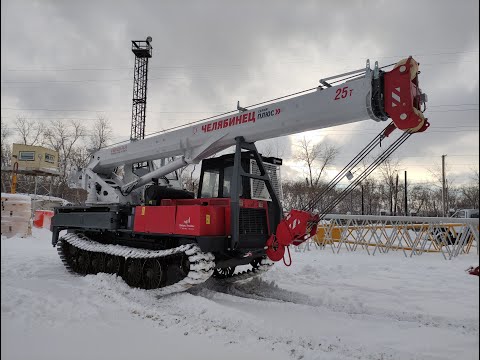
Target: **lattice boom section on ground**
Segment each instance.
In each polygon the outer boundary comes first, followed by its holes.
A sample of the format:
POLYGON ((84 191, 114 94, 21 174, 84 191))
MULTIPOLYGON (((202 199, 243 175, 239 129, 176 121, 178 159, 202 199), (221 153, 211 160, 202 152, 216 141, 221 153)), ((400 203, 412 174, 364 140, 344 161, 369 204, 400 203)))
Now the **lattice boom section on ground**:
POLYGON ((330 248, 334 253, 338 253, 342 248, 348 251, 365 250, 368 254, 385 253, 392 251, 398 251, 407 256, 419 255, 426 252, 433 252, 442 254, 445 259, 451 259, 456 256, 474 251, 478 254, 479 230, 479 219, 463 219, 420 217, 374 216, 332 215, 327 216, 319 225, 315 236, 298 251, 307 250, 312 246, 322 248, 330 248))

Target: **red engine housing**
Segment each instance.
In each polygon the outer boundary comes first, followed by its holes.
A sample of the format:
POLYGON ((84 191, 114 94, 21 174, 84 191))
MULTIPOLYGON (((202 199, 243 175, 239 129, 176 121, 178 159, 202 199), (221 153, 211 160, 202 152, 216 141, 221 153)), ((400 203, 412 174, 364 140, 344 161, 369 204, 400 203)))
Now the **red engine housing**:
MULTIPOLYGON (((160 206, 137 206, 135 210, 133 231, 138 233, 159 234, 171 234, 193 236, 227 236, 231 234, 230 221, 230 198, 202 198, 200 199, 162 200, 160 206)), ((240 208, 253 208, 264 209, 267 215, 267 202, 259 200, 240 199, 240 208)), ((268 215, 267 217, 267 226, 268 228, 268 215)))

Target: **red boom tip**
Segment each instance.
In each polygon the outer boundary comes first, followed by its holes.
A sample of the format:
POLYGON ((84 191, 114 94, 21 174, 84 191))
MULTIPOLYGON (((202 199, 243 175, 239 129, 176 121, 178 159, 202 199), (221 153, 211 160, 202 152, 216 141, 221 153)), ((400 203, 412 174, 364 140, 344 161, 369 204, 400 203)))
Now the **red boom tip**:
POLYGON ((418 70, 419 64, 411 57, 410 57, 399 62, 395 65, 394 69, 384 74, 384 102, 385 110, 398 129, 413 132, 420 132, 424 131, 429 127, 429 123, 421 111, 420 105, 426 101, 426 96, 421 91, 418 85, 418 70))

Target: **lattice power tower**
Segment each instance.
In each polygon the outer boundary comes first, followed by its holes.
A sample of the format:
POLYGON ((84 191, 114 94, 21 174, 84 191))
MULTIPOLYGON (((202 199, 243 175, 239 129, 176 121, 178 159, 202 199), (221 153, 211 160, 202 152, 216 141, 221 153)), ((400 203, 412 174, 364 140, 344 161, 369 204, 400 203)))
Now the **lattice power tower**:
POLYGON ((148 59, 152 57, 152 48, 150 44, 152 39, 149 35, 146 40, 138 41, 132 41, 132 51, 135 55, 134 81, 133 90, 133 103, 132 112, 131 135, 130 140, 135 141, 145 138, 146 101, 147 99, 147 86, 148 64, 148 59))

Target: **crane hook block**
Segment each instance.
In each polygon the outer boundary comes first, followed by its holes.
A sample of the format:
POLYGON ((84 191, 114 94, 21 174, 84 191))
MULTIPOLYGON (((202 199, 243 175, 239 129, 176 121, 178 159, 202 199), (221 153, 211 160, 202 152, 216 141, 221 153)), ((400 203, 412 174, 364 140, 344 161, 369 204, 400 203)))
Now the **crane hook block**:
POLYGON ((398 62, 391 71, 385 73, 384 78, 384 104, 385 110, 394 123, 397 128, 404 131, 417 132, 423 132, 428 128, 429 124, 421 111, 421 106, 427 99, 426 95, 422 93, 418 83, 419 65, 411 56, 398 62))
POLYGON ((315 234, 317 230, 316 226, 319 220, 319 216, 306 211, 295 210, 291 210, 285 218, 281 220, 276 230, 276 233, 269 238, 266 243, 267 249, 267 256, 273 261, 277 261, 282 260, 285 252, 285 247, 292 245, 297 246, 307 240, 315 234))

